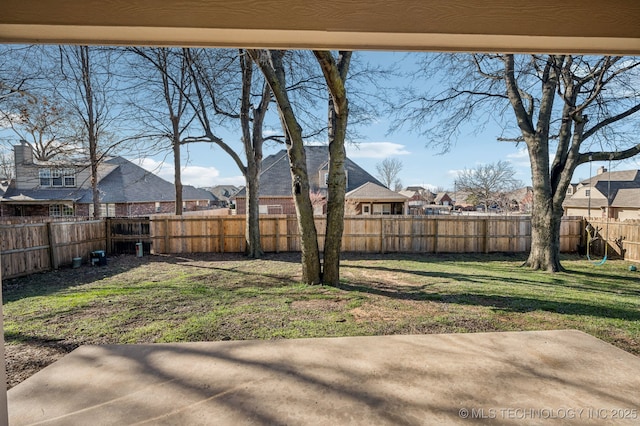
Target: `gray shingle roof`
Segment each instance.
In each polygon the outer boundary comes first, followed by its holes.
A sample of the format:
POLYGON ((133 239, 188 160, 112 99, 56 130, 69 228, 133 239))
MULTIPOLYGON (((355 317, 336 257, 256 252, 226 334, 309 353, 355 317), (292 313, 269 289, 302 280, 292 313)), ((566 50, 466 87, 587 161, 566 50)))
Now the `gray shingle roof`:
MULTIPOLYGON (((173 184, 121 157, 115 157, 105 160, 104 169, 109 172, 100 180, 98 185, 101 195, 101 203, 108 203, 175 201, 175 188, 173 184)), ((10 188, 5 195, 4 199, 21 195, 35 199, 48 200, 74 201, 78 203, 92 203, 92 189, 72 188, 50 188, 29 190, 10 188)), ((214 196, 208 191, 185 185, 183 189, 183 201, 196 200, 215 200, 214 196)))
MULTIPOLYGON (((262 170, 260 176, 260 189, 259 193, 260 197, 275 196, 287 197, 291 196, 291 178, 289 162, 286 150, 282 150, 277 153, 266 157, 262 163, 262 170)), ((326 189, 321 187, 320 180, 325 177, 320 171, 326 168, 328 160, 328 146, 305 146, 306 159, 311 191, 325 193, 326 189)), ((347 175, 347 192, 357 188, 367 182, 372 182, 378 185, 383 186, 379 181, 354 162, 347 158, 345 162, 345 168, 347 175)), ((245 197, 247 192, 243 190, 238 193, 237 197, 245 197)))
MULTIPOLYGON (((625 171, 605 172, 580 182, 581 186, 593 186, 596 190, 591 192, 591 207, 607 207, 607 194, 611 200, 611 207, 640 207, 640 170, 627 170, 625 171)), ((563 203, 563 207, 579 207, 586 208, 589 203, 589 199, 578 193, 566 199, 563 203)))

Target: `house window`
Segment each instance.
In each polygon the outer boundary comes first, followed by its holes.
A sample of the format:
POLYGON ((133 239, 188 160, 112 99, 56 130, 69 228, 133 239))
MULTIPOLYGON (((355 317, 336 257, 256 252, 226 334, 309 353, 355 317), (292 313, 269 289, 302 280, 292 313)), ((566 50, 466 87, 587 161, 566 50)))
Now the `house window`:
POLYGON ((585 190, 585 196, 588 197, 590 196, 590 190, 585 190))
POLYGON ((73 208, 67 205, 55 204, 51 204, 53 205, 49 205, 49 215, 52 216, 58 217, 65 216, 73 216, 74 212, 73 208))
MULTIPOLYGON (((100 206, 100 217, 115 217, 115 204, 109 204, 101 203, 100 206)), ((93 217, 94 215, 94 206, 93 204, 89 204, 89 216, 93 217)))
POLYGON ((161 211, 161 206, 160 202, 155 202, 155 211, 156 213, 160 213, 161 211))
POLYGON ((75 169, 56 169, 44 168, 39 170, 39 178, 40 186, 47 187, 76 187, 75 169))
POLYGON ((327 187, 328 185, 328 181, 329 173, 324 173, 324 186, 327 187))
POLYGON ((51 171, 51 186, 54 187, 62 187, 63 185, 62 171, 60 170, 55 169, 51 171))
POLYGON ((75 171, 74 169, 64 169, 63 172, 63 183, 65 187, 74 187, 76 186, 76 182, 75 171))
POLYGON ((45 169, 41 169, 39 170, 39 174, 40 186, 51 186, 51 170, 47 168, 45 169))
POLYGON ((365 215, 369 215, 370 213, 370 206, 368 205, 364 205, 363 208, 363 214, 365 215))

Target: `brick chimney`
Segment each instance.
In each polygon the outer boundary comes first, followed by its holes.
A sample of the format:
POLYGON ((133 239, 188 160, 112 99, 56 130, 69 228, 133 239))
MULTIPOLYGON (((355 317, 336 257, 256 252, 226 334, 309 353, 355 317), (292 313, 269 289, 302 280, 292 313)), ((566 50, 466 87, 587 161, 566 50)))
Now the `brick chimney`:
POLYGON ((16 170, 18 165, 27 164, 33 164, 33 152, 32 148, 25 140, 21 140, 19 145, 14 145, 14 155, 16 170))

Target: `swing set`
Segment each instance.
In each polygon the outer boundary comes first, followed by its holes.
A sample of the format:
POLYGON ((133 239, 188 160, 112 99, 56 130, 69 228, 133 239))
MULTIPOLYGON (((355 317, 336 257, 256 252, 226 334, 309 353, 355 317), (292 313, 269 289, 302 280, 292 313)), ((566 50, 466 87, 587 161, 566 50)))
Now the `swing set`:
MULTIPOLYGON (((610 196, 611 190, 611 158, 609 158, 608 176, 607 183, 607 199, 606 214, 607 218, 605 228, 604 255, 601 260, 594 260, 591 256, 591 246, 596 241, 602 239, 599 235, 603 228, 594 227, 589 224, 585 227, 586 237, 587 237, 586 252, 587 259, 595 265, 600 266, 605 264, 608 258, 609 233, 610 213, 611 200, 610 196)), ((589 160, 589 165, 590 185, 588 201, 588 217, 591 217, 591 195, 593 186, 592 185, 592 158, 590 155, 589 160)))

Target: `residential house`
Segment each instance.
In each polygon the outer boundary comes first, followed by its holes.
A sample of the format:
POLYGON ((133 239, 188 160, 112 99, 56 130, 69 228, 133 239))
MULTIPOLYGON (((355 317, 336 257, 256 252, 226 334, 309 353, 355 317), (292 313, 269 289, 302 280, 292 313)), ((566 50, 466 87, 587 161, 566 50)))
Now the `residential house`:
MULTIPOLYGON (((87 161, 52 161, 46 162, 34 161, 32 147, 24 142, 14 147, 16 177, 5 193, 0 204, 0 213, 4 216, 93 216, 93 199, 90 181, 90 173, 87 161)), ((100 194, 101 217, 119 217, 147 215, 157 213, 170 213, 175 211, 175 189, 174 185, 121 157, 110 157, 101 162, 98 169, 98 187, 100 194)), ((183 186, 183 211, 209 209, 216 199, 212 193, 189 186, 183 186)))
MULTIPOLYGON (((286 150, 282 150, 263 159, 260 177, 259 199, 260 213, 265 214, 295 214, 295 206, 292 191, 292 185, 289 162, 286 150)), ((314 203, 315 214, 325 214, 325 201, 327 193, 328 167, 328 146, 323 146, 306 146, 305 149, 311 196, 314 203)), ((345 170, 347 183, 346 188, 347 193, 369 182, 383 186, 379 181, 351 160, 347 158, 345 162, 345 170)), ((246 214, 246 190, 242 189, 234 198, 236 204, 237 214, 246 214)))
POLYGON ((438 193, 437 193, 434 199, 434 204, 444 206, 449 206, 453 205, 453 203, 452 199, 447 192, 440 192, 438 193))
POLYGON ((401 215, 408 211, 408 197, 385 187, 372 182, 367 182, 357 188, 345 194, 345 201, 346 203, 345 214, 362 215, 401 215))
POLYGON ((228 207, 232 203, 231 200, 238 192, 245 187, 237 187, 233 185, 219 185, 212 187, 202 188, 210 192, 215 196, 218 201, 217 205, 220 207, 228 207))
POLYGON ((420 215, 424 214, 424 206, 431 203, 435 198, 435 194, 428 190, 422 187, 418 186, 411 186, 398 193, 407 197, 408 197, 408 213, 412 215, 420 215))
POLYGON ((572 195, 568 195, 563 204, 566 216, 598 217, 609 218, 621 220, 640 219, 640 170, 613 171, 609 172, 602 166, 596 176, 582 181, 575 186, 575 190, 572 195))
POLYGON ((505 195, 505 207, 508 211, 515 212, 524 213, 528 214, 532 212, 533 204, 533 188, 529 186, 525 186, 509 193, 505 195))

